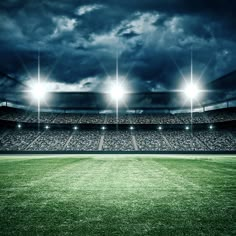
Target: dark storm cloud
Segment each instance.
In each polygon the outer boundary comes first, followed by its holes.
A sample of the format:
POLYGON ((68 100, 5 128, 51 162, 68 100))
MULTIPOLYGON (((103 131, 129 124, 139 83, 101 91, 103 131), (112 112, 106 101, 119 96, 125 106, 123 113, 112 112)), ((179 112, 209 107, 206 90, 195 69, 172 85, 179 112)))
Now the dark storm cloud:
POLYGON ((55 87, 69 89, 71 84, 77 89, 84 91, 90 90, 94 91, 106 89, 107 79, 115 75, 115 60, 117 51, 119 55, 120 75, 126 79, 126 83, 131 91, 144 90, 156 91, 177 88, 182 82, 180 71, 188 78, 190 71, 190 51, 193 51, 194 73, 198 77, 202 76, 202 82, 206 83, 223 75, 235 69, 236 65, 236 35, 235 31, 236 25, 233 15, 235 8, 235 1, 183 1, 169 0, 157 1, 153 0, 139 1, 135 0, 123 1, 112 0, 108 1, 70 1, 66 0, 54 1, 7 0, 0 3, 0 70, 10 74, 27 83, 30 77, 34 77, 37 73, 37 62, 38 50, 40 48, 42 72, 49 82, 55 83, 55 87))

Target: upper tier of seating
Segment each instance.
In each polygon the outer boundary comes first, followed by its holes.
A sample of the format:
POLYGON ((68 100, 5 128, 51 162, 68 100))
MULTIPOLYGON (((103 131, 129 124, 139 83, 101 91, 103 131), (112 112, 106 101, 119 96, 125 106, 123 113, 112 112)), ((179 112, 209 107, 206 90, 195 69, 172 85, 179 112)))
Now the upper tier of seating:
MULTIPOLYGON (((98 114, 65 113, 60 113, 40 112, 40 122, 50 124, 117 124, 115 123, 124 124, 188 124, 213 123, 229 121, 236 120, 236 109, 225 109, 223 110, 217 110, 204 112, 192 113, 192 117, 190 113, 179 113, 175 114, 165 113, 155 113, 149 114, 145 113, 139 114, 119 114, 118 117, 114 114, 98 114)), ((38 113, 36 112, 26 111, 17 109, 7 108, 0 108, 0 120, 14 121, 17 122, 38 123, 38 113)))

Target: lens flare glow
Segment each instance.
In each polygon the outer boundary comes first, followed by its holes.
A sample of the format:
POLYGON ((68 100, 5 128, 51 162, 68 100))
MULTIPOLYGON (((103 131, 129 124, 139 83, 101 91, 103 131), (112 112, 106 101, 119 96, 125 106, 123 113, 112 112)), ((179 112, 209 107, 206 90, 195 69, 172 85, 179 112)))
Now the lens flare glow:
POLYGON ((45 99, 47 92, 47 91, 46 87, 44 83, 37 82, 31 85, 31 93, 33 98, 38 101, 38 100, 40 101, 45 99))
POLYGON ((117 84, 115 84, 111 89, 110 95, 111 93, 111 98, 116 101, 124 100, 123 99, 125 94, 125 90, 121 85, 117 84))
POLYGON ((185 95, 190 99, 196 99, 198 96, 200 92, 200 90, 197 84, 196 84, 192 82, 186 86, 184 90, 185 95))

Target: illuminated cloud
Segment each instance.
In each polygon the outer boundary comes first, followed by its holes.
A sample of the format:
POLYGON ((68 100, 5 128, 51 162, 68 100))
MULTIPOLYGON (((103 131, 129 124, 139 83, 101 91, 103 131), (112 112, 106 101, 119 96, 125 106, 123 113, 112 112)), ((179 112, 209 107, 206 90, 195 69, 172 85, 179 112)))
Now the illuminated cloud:
POLYGON ((53 20, 55 24, 55 31, 54 29, 53 35, 55 36, 63 32, 68 31, 73 31, 77 23, 78 22, 74 19, 71 19, 67 17, 63 16, 61 17, 54 17, 53 20))
POLYGON ((117 34, 118 33, 122 35, 134 33, 135 34, 143 34, 149 32, 155 31, 156 28, 154 24, 157 20, 158 19, 158 15, 156 12, 155 14, 151 13, 135 13, 135 14, 131 16, 131 20, 129 17, 127 20, 122 21, 117 30, 117 34))
POLYGON ((78 8, 76 12, 76 15, 77 13, 80 17, 81 16, 83 15, 99 9, 104 8, 104 6, 99 4, 93 4, 91 5, 84 5, 78 8))
MULTIPOLYGON (((99 80, 96 78, 86 78, 81 80, 77 83, 67 83, 52 81, 42 80, 41 84, 40 86, 45 88, 48 92, 85 92, 92 91, 97 88, 99 84, 99 80)), ((32 79, 28 81, 27 80, 27 85, 31 88, 35 88, 35 86, 33 85, 37 84, 37 80, 36 79, 32 79)))
MULTIPOLYGON (((95 91, 102 88, 108 76, 114 75, 115 69, 115 60, 117 50, 119 55, 120 74, 126 76, 133 91, 158 91, 162 89, 172 89, 179 85, 182 79, 179 70, 188 75, 190 66, 190 51, 193 51, 194 72, 198 74, 203 73, 201 83, 206 83, 236 69, 236 38, 235 23, 232 19, 235 3, 227 4, 212 0, 206 1, 200 0, 194 3, 182 0, 169 2, 165 0, 157 1, 153 0, 141 1, 134 0, 106 1, 84 1, 81 5, 79 1, 29 1, 19 0, 15 1, 6 0, 0 2, 0 69, 26 83, 31 74, 35 74, 37 67, 37 57, 39 48, 41 55, 41 71, 50 77, 62 89, 70 90, 72 85, 77 90, 84 90, 95 91)), ((5 80, 4 85, 10 84, 5 80)))

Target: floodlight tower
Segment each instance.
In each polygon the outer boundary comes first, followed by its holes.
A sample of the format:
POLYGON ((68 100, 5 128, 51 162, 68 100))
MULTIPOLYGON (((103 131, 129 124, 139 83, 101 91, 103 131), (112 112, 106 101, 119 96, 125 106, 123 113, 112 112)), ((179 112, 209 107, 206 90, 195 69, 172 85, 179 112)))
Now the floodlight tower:
POLYGON ((38 115, 37 119, 38 123, 38 129, 40 126, 40 110, 41 102, 45 97, 47 92, 45 86, 45 84, 42 84, 41 80, 40 67, 40 52, 38 52, 38 70, 36 83, 35 81, 31 86, 31 91, 30 91, 33 98, 37 103, 37 111, 38 115))
POLYGON ((123 99, 124 95, 124 89, 122 85, 119 81, 119 68, 118 55, 116 55, 116 74, 115 83, 112 85, 110 93, 111 95, 112 100, 116 101, 115 102, 116 112, 116 124, 118 124, 119 114, 119 101, 123 99))
POLYGON ((194 93, 196 96, 196 92, 194 92, 198 90, 195 90, 195 88, 193 84, 193 70, 192 55, 192 49, 191 51, 191 78, 190 91, 193 93, 190 99, 191 105, 191 133, 192 131, 193 115, 193 99, 194 93))
POLYGON ((190 105, 191 121, 191 130, 192 132, 193 118, 193 100, 195 100, 198 96, 200 91, 197 84, 193 80, 193 69, 192 54, 192 50, 191 52, 191 64, 190 68, 191 72, 190 75, 190 83, 186 85, 185 90, 184 88, 184 92, 186 96, 190 101, 190 105))
POLYGON ((119 65, 118 56, 118 52, 116 55, 116 87, 117 91, 114 91, 116 96, 116 123, 118 126, 118 120, 119 104, 119 94, 120 93, 119 89, 120 91, 119 86, 119 70, 118 72, 119 65))
MULTIPOLYGON (((39 93, 37 97, 38 114, 38 129, 40 125, 40 105, 41 97, 39 93)), ((40 51, 38 51, 38 87, 41 87, 40 80, 40 51)), ((40 93, 40 88, 37 88, 38 91, 36 92, 40 93)))
POLYGON ((119 112, 119 102, 122 101, 123 98, 124 100, 125 90, 123 86, 123 82, 120 82, 119 79, 119 69, 118 54, 116 54, 116 70, 115 81, 111 84, 110 93, 111 99, 115 102, 116 118, 116 123, 118 128, 119 112))

